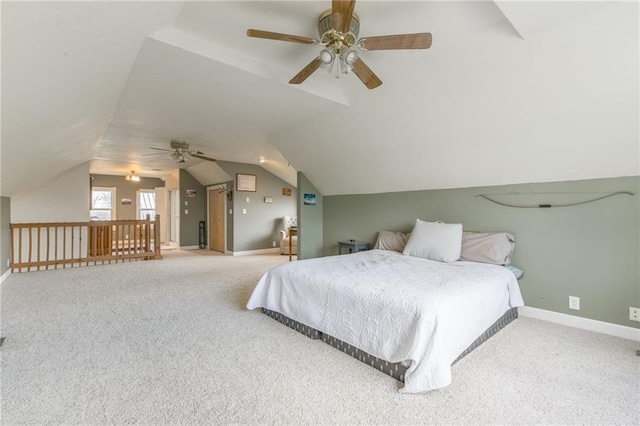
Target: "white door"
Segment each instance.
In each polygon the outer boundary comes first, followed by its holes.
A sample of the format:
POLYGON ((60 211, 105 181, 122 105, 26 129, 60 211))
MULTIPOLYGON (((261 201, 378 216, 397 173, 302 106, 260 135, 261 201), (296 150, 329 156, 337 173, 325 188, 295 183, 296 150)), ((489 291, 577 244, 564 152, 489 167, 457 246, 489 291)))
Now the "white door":
POLYGON ((180 210, 178 189, 174 189, 170 191, 170 242, 175 245, 179 247, 179 220, 180 222, 179 214, 180 210))
POLYGON ((167 189, 163 187, 156 187, 155 190, 156 214, 160 216, 160 237, 162 245, 167 243, 167 232, 170 228, 169 220, 170 216, 169 212, 170 210, 167 197, 168 193, 167 189))

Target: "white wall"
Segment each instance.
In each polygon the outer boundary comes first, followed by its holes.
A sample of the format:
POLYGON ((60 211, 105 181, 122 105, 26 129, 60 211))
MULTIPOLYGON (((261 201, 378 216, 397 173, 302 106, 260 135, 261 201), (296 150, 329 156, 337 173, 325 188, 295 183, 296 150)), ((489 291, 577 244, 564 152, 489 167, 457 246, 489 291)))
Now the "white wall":
POLYGON ((40 188, 25 195, 11 198, 11 223, 58 222, 82 222, 89 221, 89 204, 90 200, 89 177, 89 161, 75 168, 40 188))

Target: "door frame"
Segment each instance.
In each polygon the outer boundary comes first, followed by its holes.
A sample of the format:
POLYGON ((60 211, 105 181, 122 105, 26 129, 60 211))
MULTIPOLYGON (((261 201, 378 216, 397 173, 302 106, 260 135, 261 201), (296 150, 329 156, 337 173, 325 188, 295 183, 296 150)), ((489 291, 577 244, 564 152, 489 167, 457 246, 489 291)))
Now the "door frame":
MULTIPOLYGON (((206 246, 208 250, 211 250, 210 243, 210 201, 211 191, 218 191, 222 189, 228 189, 227 184, 216 184, 218 185, 208 186, 207 189, 207 196, 206 207, 207 205, 206 219, 207 233, 206 231, 207 239, 207 244, 206 246)), ((223 253, 227 254, 227 211, 229 203, 227 197, 223 197, 224 201, 223 227, 224 231, 223 243, 223 253)))
POLYGON ((169 189, 169 213, 170 217, 169 222, 169 234, 168 239, 170 244, 180 248, 180 204, 179 189, 169 189), (175 241, 171 239, 172 231, 175 231, 175 241))

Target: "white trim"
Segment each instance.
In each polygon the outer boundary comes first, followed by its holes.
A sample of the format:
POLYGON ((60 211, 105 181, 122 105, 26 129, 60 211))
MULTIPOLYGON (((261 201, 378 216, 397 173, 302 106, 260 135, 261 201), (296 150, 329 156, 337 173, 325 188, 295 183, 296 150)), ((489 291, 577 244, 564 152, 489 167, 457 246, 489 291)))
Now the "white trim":
POLYGON ((193 245, 189 246, 180 246, 179 249, 184 250, 200 249, 199 245, 193 245))
POLYGON ((241 251, 235 251, 237 252, 229 251, 225 251, 226 254, 230 254, 233 256, 257 255, 262 254, 279 253, 280 249, 277 247, 275 248, 259 249, 255 250, 241 251))
POLYGON ((117 187, 92 187, 90 196, 91 200, 90 210, 107 210, 105 209, 93 209, 93 191, 98 191, 111 192, 111 199, 112 203, 111 214, 111 218, 108 220, 116 220, 117 200, 117 187))
POLYGON ((0 283, 1 283, 9 277, 10 274, 11 276, 11 269, 8 269, 5 273, 0 276, 0 283))
POLYGON ((561 313, 525 306, 517 308, 520 315, 564 325, 592 331, 636 341, 640 341, 640 329, 586 318, 579 317, 561 313))
MULTIPOLYGON (((155 188, 151 189, 145 188, 137 188, 136 191, 136 218, 139 219, 143 219, 145 218, 141 218, 140 213, 141 209, 140 208, 140 197, 141 193, 149 193, 154 195, 154 205, 156 205, 154 210, 157 214, 156 194, 155 188)), ((150 217, 151 220, 155 220, 155 215, 150 217)))

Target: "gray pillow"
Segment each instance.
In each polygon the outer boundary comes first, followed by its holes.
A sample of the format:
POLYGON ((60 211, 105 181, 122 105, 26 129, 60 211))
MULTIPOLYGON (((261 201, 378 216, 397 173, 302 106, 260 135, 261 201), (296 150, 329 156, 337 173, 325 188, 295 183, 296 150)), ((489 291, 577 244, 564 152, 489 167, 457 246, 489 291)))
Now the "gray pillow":
POLYGON ((403 251, 406 245, 408 237, 404 234, 400 232, 386 231, 380 231, 374 248, 375 249, 394 251, 401 252, 403 251))
POLYGON ((515 237, 511 234, 504 232, 498 233, 465 233, 462 237, 462 244, 460 260, 494 264, 499 265, 510 265, 512 256, 515 246, 515 237))

